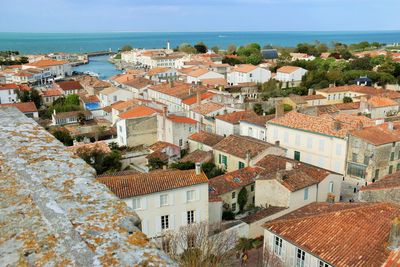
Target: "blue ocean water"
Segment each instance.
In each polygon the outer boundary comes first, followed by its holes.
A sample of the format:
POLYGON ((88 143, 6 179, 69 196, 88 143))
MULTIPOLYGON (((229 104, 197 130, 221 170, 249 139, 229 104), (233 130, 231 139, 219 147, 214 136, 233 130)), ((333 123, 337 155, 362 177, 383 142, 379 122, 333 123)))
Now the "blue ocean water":
POLYGON ((226 48, 230 44, 242 45, 253 42, 258 43, 262 45, 269 44, 281 46, 294 46, 300 42, 313 42, 317 40, 323 43, 329 44, 335 41, 349 44, 364 41, 388 43, 400 42, 400 31, 379 31, 351 32, 346 32, 125 32, 103 33, 0 33, 0 50, 18 50, 25 54, 32 53, 42 53, 58 51, 63 52, 86 52, 112 49, 114 51, 126 44, 130 44, 134 47, 147 48, 156 48, 165 47, 168 39, 171 43, 171 47, 175 47, 182 43, 189 43, 193 44, 202 41, 210 47, 217 45, 222 48, 226 48))

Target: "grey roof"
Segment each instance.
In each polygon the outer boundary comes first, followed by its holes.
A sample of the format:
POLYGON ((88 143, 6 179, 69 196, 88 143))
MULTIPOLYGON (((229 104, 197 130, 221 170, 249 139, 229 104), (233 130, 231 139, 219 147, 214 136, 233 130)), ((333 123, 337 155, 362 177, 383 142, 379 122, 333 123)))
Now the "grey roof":
POLYGON ((144 266, 175 265, 166 255, 155 247, 139 229, 140 220, 138 216, 104 186, 95 180, 95 171, 82 160, 66 150, 64 146, 35 122, 16 109, 8 107, 0 109, 0 143, 2 148, 0 152, 0 234, 1 238, 0 251, 1 266, 27 265, 32 266, 54 266, 58 265, 79 266, 144 266))
POLYGON ((278 52, 276 49, 263 49, 262 48, 261 53, 264 59, 277 59, 279 57, 278 52))

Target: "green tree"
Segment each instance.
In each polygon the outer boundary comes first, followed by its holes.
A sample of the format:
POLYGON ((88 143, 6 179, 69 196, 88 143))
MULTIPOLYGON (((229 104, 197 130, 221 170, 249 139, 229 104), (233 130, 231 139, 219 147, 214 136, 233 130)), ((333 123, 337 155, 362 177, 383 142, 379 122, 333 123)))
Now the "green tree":
POLYGON ((329 81, 330 82, 335 84, 341 81, 342 79, 342 75, 343 75, 342 71, 338 70, 331 70, 327 72, 326 76, 329 81))
POLYGON ((110 153, 106 153, 98 149, 91 150, 79 149, 77 152, 78 155, 96 170, 96 173, 99 175, 105 173, 110 173, 120 171, 122 166, 121 159, 121 155, 120 151, 116 150, 112 150, 110 153))
POLYGON ((224 170, 218 167, 212 162, 202 163, 202 169, 203 171, 209 179, 219 176, 224 174, 225 172, 224 170))
POLYGON ((157 157, 153 158, 150 158, 148 161, 148 165, 151 171, 152 170, 160 169, 167 164, 166 162, 157 157))
POLYGON ((253 247, 253 240, 248 238, 241 237, 237 242, 236 246, 236 250, 239 251, 247 251, 252 249, 253 247))
POLYGON ((353 101, 354 100, 350 97, 347 96, 343 98, 343 103, 352 103, 353 101))
POLYGON ((237 48, 236 45, 232 44, 228 45, 227 50, 227 52, 228 54, 232 54, 236 53, 237 48))
POLYGON ((214 46, 210 49, 215 53, 218 54, 219 52, 219 47, 218 46, 214 46))
POLYGON ((202 42, 198 42, 195 46, 194 44, 194 48, 196 49, 197 53, 206 53, 207 51, 208 50, 206 45, 202 42))
POLYGON ((261 104, 260 103, 256 103, 255 105, 254 103, 253 110, 256 114, 261 115, 263 114, 263 109, 261 104))
POLYGON ((34 102, 36 107, 39 108, 40 108, 41 104, 42 104, 41 97, 39 93, 36 89, 32 89, 31 91, 19 91, 18 96, 21 102, 34 102))
POLYGON ((373 66, 371 63, 371 58, 369 57, 363 57, 361 58, 357 58, 351 61, 349 65, 349 68, 353 70, 372 70, 373 66))
POLYGON ((182 170, 186 170, 195 169, 195 163, 193 162, 187 161, 189 162, 179 162, 171 164, 171 168, 182 170))
POLYGON ((133 47, 130 45, 124 45, 120 50, 123 52, 125 52, 133 50, 133 47))
POLYGON ((69 133, 69 132, 62 130, 56 130, 52 132, 53 136, 61 142, 66 146, 72 146, 73 144, 73 139, 69 133))
POLYGON ((191 45, 187 43, 184 43, 180 45, 178 49, 181 53, 182 52, 190 54, 193 54, 197 52, 197 50, 191 45))
POLYGON ((246 58, 246 63, 248 64, 257 65, 261 63, 263 59, 261 55, 262 54, 258 54, 254 53, 256 54, 252 54, 246 58))
POLYGON ((239 191, 238 198, 238 203, 240 211, 242 212, 244 208, 247 203, 248 195, 247 189, 244 187, 239 191))

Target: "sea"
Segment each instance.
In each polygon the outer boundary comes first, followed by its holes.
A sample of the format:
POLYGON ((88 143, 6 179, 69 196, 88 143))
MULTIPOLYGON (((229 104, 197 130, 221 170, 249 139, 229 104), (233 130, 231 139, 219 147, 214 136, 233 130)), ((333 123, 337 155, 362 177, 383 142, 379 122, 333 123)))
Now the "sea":
MULTIPOLYGON (((267 45, 289 47, 293 47, 302 42, 313 42, 317 41, 329 45, 335 42, 339 42, 349 44, 364 41, 385 43, 387 44, 400 43, 400 31, 329 31, 325 32, 319 31, 279 32, 119 32, 97 33, 26 33, 0 32, 0 51, 9 50, 16 50, 23 54, 39 54, 53 52, 59 52, 80 53, 109 50, 116 51, 125 45, 130 45, 136 48, 164 48, 169 41, 172 49, 183 43, 195 44, 200 41, 204 42, 208 47, 218 46, 222 49, 226 48, 231 44, 238 46, 250 43, 258 43, 262 46, 267 45)), ((120 72, 109 62, 107 56, 91 57, 89 64, 77 67, 75 70, 80 71, 90 71, 98 73, 103 80, 120 72)))

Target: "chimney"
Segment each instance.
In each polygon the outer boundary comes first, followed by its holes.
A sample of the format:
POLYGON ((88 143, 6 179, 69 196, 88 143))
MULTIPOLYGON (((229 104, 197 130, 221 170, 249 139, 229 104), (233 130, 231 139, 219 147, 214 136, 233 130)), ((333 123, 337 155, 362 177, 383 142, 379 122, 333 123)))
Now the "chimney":
POLYGON ((333 130, 335 131, 339 131, 342 127, 341 126, 341 122, 339 121, 334 121, 333 124, 333 130))
POLYGON ((248 168, 250 166, 251 154, 250 150, 247 150, 246 153, 246 162, 248 168))
POLYGON ((286 162, 286 168, 285 166, 286 171, 290 171, 293 170, 293 164, 289 162, 286 162))
POLYGON ((362 98, 361 96, 360 102, 359 111, 363 113, 368 111, 368 105, 367 98, 363 96, 362 98))
POLYGON ((201 95, 200 90, 197 90, 196 95, 196 102, 199 107, 201 103, 201 95))
POLYGON ((276 180, 281 183, 282 183, 284 179, 284 175, 282 170, 278 170, 276 173, 276 180))
POLYGON ((314 89, 310 88, 309 90, 308 88, 308 95, 313 95, 314 93, 314 89))
POLYGON ((388 130, 394 130, 394 126, 393 122, 388 122, 387 127, 388 130))
POLYGON ((400 222, 400 218, 398 217, 396 217, 392 222, 392 223, 389 235, 388 245, 388 249, 391 250, 396 250, 399 248, 400 242, 400 230, 399 226, 400 222))
POLYGON ((363 124, 360 120, 357 124, 357 130, 362 130, 363 128, 363 124))
POLYGON ((171 89, 174 85, 174 83, 172 79, 170 79, 169 82, 169 86, 171 89))
POLYGON ((195 164, 195 171, 196 175, 200 175, 201 173, 201 163, 197 162, 195 164))
POLYGON ((283 116, 284 114, 284 110, 283 105, 281 100, 277 100, 279 101, 276 101, 275 110, 275 118, 279 118, 283 116))

